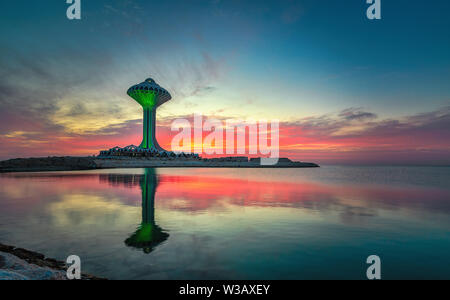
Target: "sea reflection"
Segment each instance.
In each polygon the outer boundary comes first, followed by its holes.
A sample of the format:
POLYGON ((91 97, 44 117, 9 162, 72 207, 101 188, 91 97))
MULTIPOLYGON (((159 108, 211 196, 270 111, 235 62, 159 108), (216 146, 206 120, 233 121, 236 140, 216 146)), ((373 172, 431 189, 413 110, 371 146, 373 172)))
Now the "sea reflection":
POLYGON ((139 182, 142 194, 142 221, 138 228, 130 237, 125 240, 126 246, 143 249, 144 253, 149 253, 159 244, 165 241, 169 236, 169 234, 163 231, 155 222, 155 196, 158 183, 158 177, 155 169, 150 169, 145 169, 145 170, 143 175, 129 174, 116 174, 100 175, 100 182, 107 180, 115 185, 122 183, 127 185, 139 182))
MULTIPOLYGON (((88 271, 110 278, 146 279, 247 279, 348 278, 362 278, 364 274, 364 258, 373 253, 380 254, 387 265, 392 265, 389 278, 421 278, 423 273, 432 275, 423 278, 447 278, 450 274, 447 266, 450 261, 450 188, 421 181, 421 185, 414 185, 396 175, 396 184, 389 184, 381 180, 361 181, 361 174, 371 174, 371 169, 358 169, 358 178, 348 181, 350 169, 342 169, 348 174, 341 180, 332 169, 323 168, 319 170, 185 169, 135 169, 64 172, 0 174, 0 241, 43 252, 51 256, 62 259, 73 253, 81 256, 88 271), (345 268, 339 274, 329 271, 334 268, 345 268), (424 254, 428 260, 419 259, 424 254)), ((443 177, 441 168, 437 176, 443 177)))

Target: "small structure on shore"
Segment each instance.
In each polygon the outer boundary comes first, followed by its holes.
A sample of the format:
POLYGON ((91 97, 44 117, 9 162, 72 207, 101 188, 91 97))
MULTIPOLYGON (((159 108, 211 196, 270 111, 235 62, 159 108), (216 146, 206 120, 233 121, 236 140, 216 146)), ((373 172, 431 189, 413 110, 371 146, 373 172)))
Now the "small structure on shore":
POLYGON ((134 145, 130 145, 123 148, 117 147, 112 148, 107 150, 100 151, 98 158, 103 158, 126 157, 145 157, 152 158, 150 157, 169 158, 185 158, 200 159, 199 154, 189 153, 178 153, 171 151, 162 150, 160 151, 153 148, 143 148, 134 145))

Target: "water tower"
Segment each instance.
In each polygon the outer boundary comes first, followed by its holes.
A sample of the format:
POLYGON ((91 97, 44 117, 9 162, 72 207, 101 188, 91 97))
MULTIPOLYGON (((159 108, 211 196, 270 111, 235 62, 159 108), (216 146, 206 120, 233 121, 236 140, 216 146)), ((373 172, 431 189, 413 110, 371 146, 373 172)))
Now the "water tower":
POLYGON ((165 151, 159 145, 156 139, 155 134, 156 109, 161 105, 172 98, 169 92, 157 84, 152 78, 148 78, 142 83, 135 85, 128 89, 127 94, 142 106, 144 115, 143 120, 143 137, 141 145, 140 143, 140 148, 145 149, 149 149, 159 151, 165 151))

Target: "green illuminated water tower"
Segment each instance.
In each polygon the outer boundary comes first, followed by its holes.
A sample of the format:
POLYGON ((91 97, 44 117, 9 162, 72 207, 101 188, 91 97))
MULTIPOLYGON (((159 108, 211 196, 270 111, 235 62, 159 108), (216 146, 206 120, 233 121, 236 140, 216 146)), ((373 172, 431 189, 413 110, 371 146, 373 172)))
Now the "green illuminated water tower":
POLYGON ((128 89, 127 94, 142 106, 144 115, 143 120, 143 139, 140 148, 161 151, 165 151, 158 143, 155 136, 155 132, 156 110, 159 106, 168 101, 172 98, 168 91, 158 85, 152 78, 148 78, 142 83, 135 85, 128 89))

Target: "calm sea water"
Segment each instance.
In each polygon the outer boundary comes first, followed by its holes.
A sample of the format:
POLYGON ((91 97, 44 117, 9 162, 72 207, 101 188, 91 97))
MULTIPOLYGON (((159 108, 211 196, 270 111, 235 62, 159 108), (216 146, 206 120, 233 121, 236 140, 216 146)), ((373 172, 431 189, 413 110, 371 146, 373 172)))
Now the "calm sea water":
POLYGON ((325 166, 318 169, 129 169, 60 172, 0 174, 0 242, 34 250, 62 260, 75 253, 82 259, 82 271, 114 279, 365 279, 367 256, 374 254, 380 256, 382 263, 382 278, 387 279, 450 279, 450 167, 355 167, 325 166))

